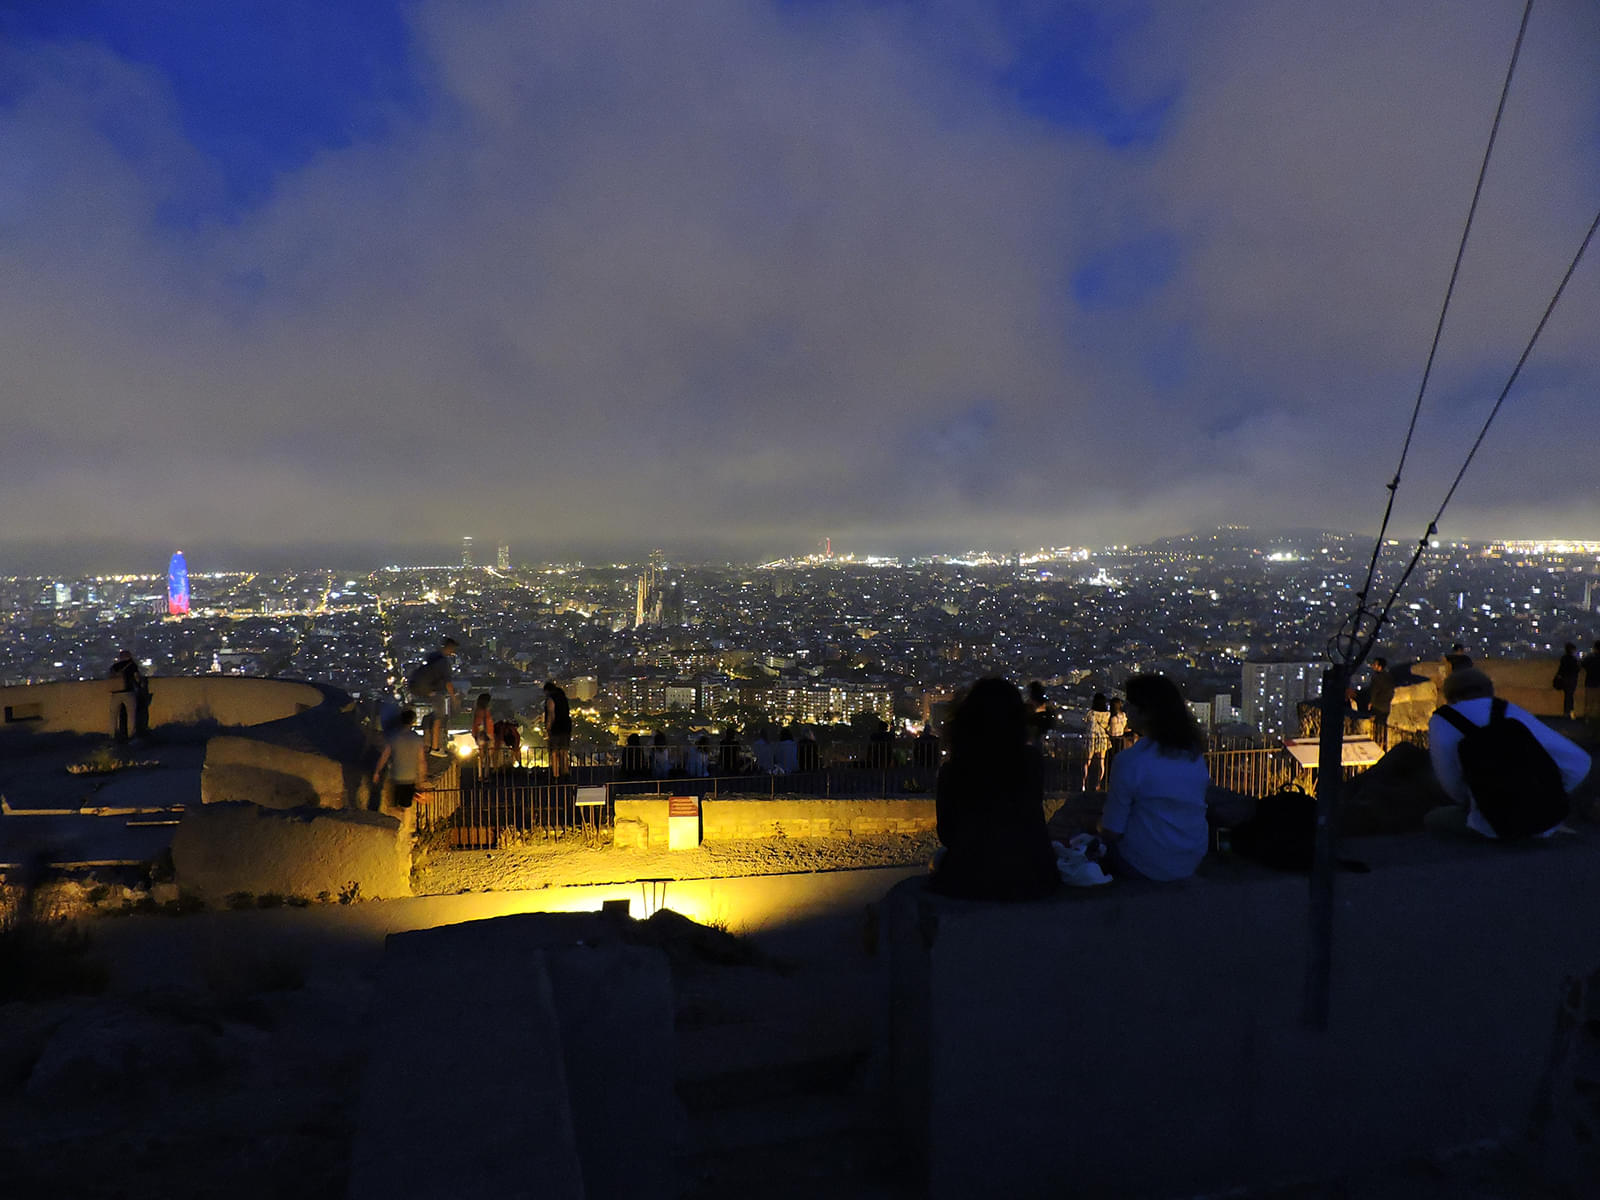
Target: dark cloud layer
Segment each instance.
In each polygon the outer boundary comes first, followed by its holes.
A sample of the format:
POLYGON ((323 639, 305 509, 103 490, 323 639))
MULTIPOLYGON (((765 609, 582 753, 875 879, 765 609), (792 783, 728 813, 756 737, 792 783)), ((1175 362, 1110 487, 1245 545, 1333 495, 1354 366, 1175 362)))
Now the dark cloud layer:
MULTIPOLYGON (((1372 528, 1397 452, 1521 9, 1489 1, 1453 6, 1448 23, 1419 5, 1294 3, 1078 7, 1025 20, 986 6, 506 3, 409 7, 405 97, 368 97, 344 136, 296 153, 245 204, 210 131, 192 136, 171 77, 92 40, 16 39, 0 50, 0 400, 8 428, 0 458, 6 542, 165 538, 191 545, 444 545, 463 533, 548 550, 665 545, 782 552, 821 538, 867 547, 1111 542, 1225 521, 1372 528)), ((1402 519, 1425 522, 1592 214, 1600 188, 1600 10, 1579 0, 1537 6, 1401 501, 1402 519)), ((1451 518, 1455 533, 1595 533, 1600 511, 1592 470, 1600 259, 1583 267, 1451 518)))

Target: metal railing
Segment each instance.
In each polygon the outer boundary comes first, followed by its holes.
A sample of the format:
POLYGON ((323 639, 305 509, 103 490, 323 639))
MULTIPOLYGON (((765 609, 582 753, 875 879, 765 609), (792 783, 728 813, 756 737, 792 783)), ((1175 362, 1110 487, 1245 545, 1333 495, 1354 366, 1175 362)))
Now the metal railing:
MULTIPOLYGON (((619 747, 573 753, 571 771, 559 781, 549 778, 548 753, 539 747, 495 764, 453 758, 418 796, 417 827, 420 834, 441 836, 445 844, 457 848, 483 848, 506 844, 507 836, 580 830, 596 832, 612 826, 615 799, 633 796, 670 795, 768 797, 796 796, 851 799, 932 797, 939 763, 930 760, 926 748, 904 741, 897 743, 834 742, 803 751, 803 770, 758 770, 756 756, 739 747, 713 747, 709 758, 688 747, 619 747), (579 803, 578 788, 604 788, 604 803, 592 806, 579 803)), ((1205 754, 1213 782, 1222 787, 1259 798, 1294 784, 1309 787, 1311 778, 1281 746, 1214 749, 1205 754)), ((1086 744, 1067 741, 1046 746, 1044 757, 1045 793, 1052 796, 1079 794, 1085 784, 1086 744)), ((1360 774, 1364 767, 1345 768, 1346 779, 1360 774)), ((1426 734, 1403 738, 1426 746, 1426 734)), ((1114 751, 1099 785, 1103 790, 1114 751)))

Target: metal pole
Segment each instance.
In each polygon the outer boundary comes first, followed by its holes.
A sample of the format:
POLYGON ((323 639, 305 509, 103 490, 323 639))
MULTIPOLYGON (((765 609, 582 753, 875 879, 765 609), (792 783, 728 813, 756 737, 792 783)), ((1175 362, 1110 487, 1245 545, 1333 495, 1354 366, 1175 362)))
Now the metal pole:
POLYGON ((1309 900, 1309 937, 1304 999, 1303 1021, 1308 1028, 1324 1032, 1328 1027, 1332 956, 1332 933, 1334 906, 1334 854, 1342 767, 1345 703, 1349 669, 1344 663, 1334 663, 1325 670, 1322 685, 1315 836, 1309 900))

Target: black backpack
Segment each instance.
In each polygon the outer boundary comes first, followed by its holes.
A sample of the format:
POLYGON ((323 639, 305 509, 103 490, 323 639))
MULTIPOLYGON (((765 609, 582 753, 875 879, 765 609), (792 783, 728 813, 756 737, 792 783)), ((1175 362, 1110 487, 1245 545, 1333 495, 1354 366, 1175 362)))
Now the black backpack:
POLYGON ((1476 725, 1450 706, 1441 707, 1434 713, 1461 732, 1458 754, 1465 781, 1479 811, 1500 840, 1516 840, 1540 834, 1561 823, 1568 815, 1569 803, 1558 766, 1529 727, 1507 715, 1507 701, 1497 697, 1492 701, 1489 719, 1485 725, 1476 725))
MULTIPOLYGON (((1314 868, 1318 802, 1316 798, 1298 787, 1290 786, 1258 801, 1254 815, 1247 821, 1233 828, 1231 835, 1232 850, 1235 854, 1276 870, 1309 874, 1314 868)), ((1344 871, 1365 873, 1371 870, 1365 862, 1336 856, 1333 865, 1344 871)))

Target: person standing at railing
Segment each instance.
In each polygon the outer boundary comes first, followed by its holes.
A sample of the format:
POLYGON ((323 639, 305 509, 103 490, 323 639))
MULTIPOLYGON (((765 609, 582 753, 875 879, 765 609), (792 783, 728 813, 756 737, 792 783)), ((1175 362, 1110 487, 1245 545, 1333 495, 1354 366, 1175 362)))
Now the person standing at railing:
POLYGON ((542 720, 549 750, 551 781, 557 783, 570 773, 570 751, 573 727, 568 696, 563 689, 552 680, 547 680, 543 686, 545 697, 542 720))
POLYGON ((1100 791, 1105 781, 1106 757, 1110 748, 1110 708, 1108 698, 1102 693, 1095 693, 1092 699, 1087 724, 1087 749, 1080 791, 1100 791), (1091 789, 1091 776, 1094 784, 1091 789))
POLYGON ((489 769, 499 766, 499 745, 496 726, 492 713, 492 695, 484 691, 477 696, 472 716, 471 733, 477 748, 480 768, 489 769))
POLYGON ((792 775, 798 770, 799 760, 798 748, 793 727, 787 725, 782 728, 773 751, 772 772, 792 775))
POLYGON ((653 735, 650 757, 650 776, 658 781, 668 778, 672 771, 671 756, 666 735, 663 731, 657 730, 653 735))
POLYGON ((1397 683, 1396 675, 1388 669, 1388 660, 1382 656, 1373 659, 1369 698, 1369 707, 1372 719, 1372 740, 1384 749, 1388 748, 1388 722, 1397 683))
POLYGON ((685 758, 686 775, 691 778, 703 778, 709 776, 711 767, 709 739, 702 734, 690 747, 685 758))
POLYGON ((1175 684, 1162 675, 1138 675, 1129 680, 1126 689, 1129 727, 1140 740, 1117 756, 1098 830, 1111 845, 1111 874, 1131 874, 1158 881, 1178 880, 1192 875, 1206 853, 1210 840, 1206 796, 1212 779, 1205 760, 1206 738, 1175 684))
POLYGON ((1574 718, 1576 692, 1581 672, 1580 662, 1577 656, 1575 643, 1567 642, 1564 647, 1564 652, 1558 664, 1553 681, 1553 687, 1563 693, 1563 718, 1570 719, 1574 718))
POLYGON ((1584 692, 1585 696, 1584 713, 1585 718, 1592 721, 1600 720, 1600 639, 1596 639, 1592 650, 1579 662, 1584 675, 1584 692))

